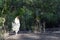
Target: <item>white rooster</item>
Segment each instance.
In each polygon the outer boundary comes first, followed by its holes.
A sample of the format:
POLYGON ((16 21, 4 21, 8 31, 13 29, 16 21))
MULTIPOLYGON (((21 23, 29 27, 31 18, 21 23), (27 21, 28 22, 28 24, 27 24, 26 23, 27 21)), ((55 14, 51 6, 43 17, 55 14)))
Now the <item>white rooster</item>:
POLYGON ((12 30, 15 31, 16 35, 18 33, 20 26, 20 22, 18 16, 17 16, 14 21, 13 23, 12 21, 12 30))

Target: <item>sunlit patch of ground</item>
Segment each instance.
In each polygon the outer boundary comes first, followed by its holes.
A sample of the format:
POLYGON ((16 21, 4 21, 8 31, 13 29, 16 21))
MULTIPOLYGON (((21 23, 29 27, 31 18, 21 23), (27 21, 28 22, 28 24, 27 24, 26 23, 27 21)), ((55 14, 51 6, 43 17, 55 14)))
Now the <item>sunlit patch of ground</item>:
POLYGON ((60 31, 55 31, 52 33, 60 33, 60 31))
POLYGON ((40 37, 40 36, 32 34, 33 33, 23 33, 15 35, 16 34, 12 35, 9 35, 9 33, 4 34, 5 37, 3 37, 7 40, 20 40, 18 39, 23 40, 34 39, 39 39, 40 37))

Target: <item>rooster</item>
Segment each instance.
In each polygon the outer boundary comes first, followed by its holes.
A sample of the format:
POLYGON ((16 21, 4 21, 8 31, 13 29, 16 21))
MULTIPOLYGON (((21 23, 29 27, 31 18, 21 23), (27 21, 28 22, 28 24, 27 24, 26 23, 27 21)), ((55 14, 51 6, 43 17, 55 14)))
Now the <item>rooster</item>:
POLYGON ((15 31, 16 35, 18 33, 20 26, 20 22, 18 16, 17 16, 14 21, 13 23, 12 21, 12 30, 15 31))

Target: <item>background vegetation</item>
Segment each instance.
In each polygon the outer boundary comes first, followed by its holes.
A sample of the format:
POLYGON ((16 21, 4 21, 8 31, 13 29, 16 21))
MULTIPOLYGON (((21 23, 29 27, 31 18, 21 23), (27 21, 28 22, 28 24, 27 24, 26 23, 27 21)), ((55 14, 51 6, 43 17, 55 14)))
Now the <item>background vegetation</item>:
MULTIPOLYGON (((11 26, 11 23, 16 16, 20 16, 21 28, 20 29, 21 31, 38 31, 41 32, 41 28, 43 32, 45 30, 45 28, 59 27, 60 24, 60 0, 0 0, 0 17, 5 18, 5 23, 4 24, 5 24, 5 26, 4 27, 7 28, 8 31, 10 31, 12 26, 11 26), (5 27, 6 25, 7 27, 5 27)), ((0 25, 3 25, 0 23, 0 25)), ((1 22, 1 21, 0 21, 1 22)))

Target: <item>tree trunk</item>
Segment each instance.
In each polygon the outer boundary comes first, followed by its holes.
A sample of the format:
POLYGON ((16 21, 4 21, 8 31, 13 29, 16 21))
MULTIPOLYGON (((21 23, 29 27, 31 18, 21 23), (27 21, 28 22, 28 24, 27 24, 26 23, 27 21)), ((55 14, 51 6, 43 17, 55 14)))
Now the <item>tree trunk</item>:
POLYGON ((43 32, 45 32, 45 22, 43 22, 43 32))

